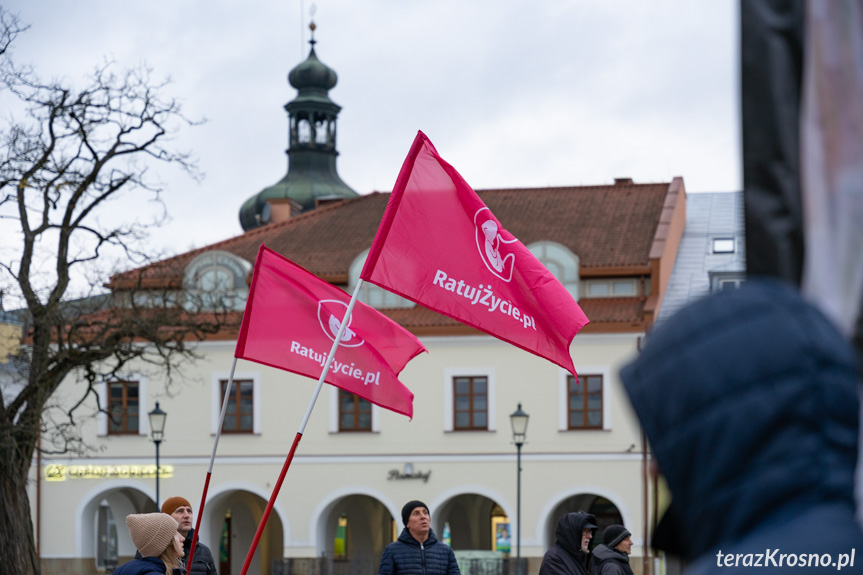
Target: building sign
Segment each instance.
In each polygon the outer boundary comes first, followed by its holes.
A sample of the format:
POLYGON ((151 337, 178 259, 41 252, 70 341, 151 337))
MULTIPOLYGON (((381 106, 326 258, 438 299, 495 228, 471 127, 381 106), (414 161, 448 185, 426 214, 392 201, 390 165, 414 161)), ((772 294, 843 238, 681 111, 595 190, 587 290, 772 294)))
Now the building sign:
MULTIPOLYGON (((128 478, 156 478, 156 465, 73 465, 51 464, 44 467, 45 480, 50 481, 64 481, 68 479, 105 479, 128 478)), ((159 465, 159 478, 173 477, 173 465, 159 465)))
POLYGON ((406 467, 405 471, 400 471, 396 469, 389 470, 387 478, 389 480, 421 480, 425 483, 427 483, 431 473, 431 469, 425 472, 419 471, 413 471, 413 468, 407 469, 406 467))

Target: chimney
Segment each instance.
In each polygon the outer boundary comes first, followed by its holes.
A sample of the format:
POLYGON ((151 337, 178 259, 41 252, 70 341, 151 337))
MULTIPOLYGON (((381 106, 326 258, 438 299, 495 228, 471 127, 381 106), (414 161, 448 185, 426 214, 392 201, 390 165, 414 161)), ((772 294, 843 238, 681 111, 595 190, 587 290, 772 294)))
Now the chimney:
POLYGON ((299 214, 303 211, 301 204, 295 200, 290 198, 271 198, 266 200, 267 204, 263 211, 261 220, 263 225, 286 221, 299 214))
POLYGON ((614 181, 614 185, 633 185, 634 183, 632 179, 633 178, 626 177, 622 177, 624 178, 615 178, 614 181))

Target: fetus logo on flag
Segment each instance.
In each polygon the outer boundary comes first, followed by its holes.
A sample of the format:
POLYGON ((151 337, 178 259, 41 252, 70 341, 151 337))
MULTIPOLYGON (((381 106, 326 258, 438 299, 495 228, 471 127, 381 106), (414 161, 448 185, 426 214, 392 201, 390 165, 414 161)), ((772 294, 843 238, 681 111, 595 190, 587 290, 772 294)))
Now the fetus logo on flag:
POLYGON ((505 239, 502 234, 510 235, 499 224, 494 218, 489 208, 484 207, 475 212, 474 221, 476 232, 476 241, 480 256, 488 269, 500 279, 506 282, 511 282, 514 267, 515 253, 506 253, 505 244, 511 244, 517 242, 517 238, 505 239))
MULTIPOLYGON (((333 307, 339 308, 338 314, 343 317, 347 312, 348 305, 343 302, 336 300, 322 300, 318 302, 317 314, 322 330, 334 342, 342 323, 332 311, 333 307)), ((350 327, 353 316, 351 315, 346 318, 347 324, 341 338, 340 346, 349 347, 358 347, 366 343, 350 327)))

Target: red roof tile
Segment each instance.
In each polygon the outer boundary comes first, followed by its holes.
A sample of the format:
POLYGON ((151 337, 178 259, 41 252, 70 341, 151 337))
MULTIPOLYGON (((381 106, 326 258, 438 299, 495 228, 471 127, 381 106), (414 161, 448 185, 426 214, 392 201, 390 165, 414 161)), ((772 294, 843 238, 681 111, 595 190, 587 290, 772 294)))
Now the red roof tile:
MULTIPOLYGON (((630 185, 482 190, 478 194, 507 230, 525 245, 540 241, 553 241, 564 245, 580 257, 582 268, 599 267, 643 266, 648 264, 650 250, 668 188, 668 183, 630 185)), ((346 277, 350 265, 359 254, 370 247, 390 194, 377 192, 354 199, 326 206, 280 223, 271 224, 232 238, 115 277, 112 281, 122 283, 142 275, 145 285, 181 285, 185 265, 200 253, 216 249, 231 252, 253 263, 260 243, 264 243, 320 277, 331 279, 346 277)))
MULTIPOLYGON (((598 186, 479 190, 478 194, 507 230, 526 245, 543 240, 560 243, 579 256, 582 270, 649 266, 650 252, 669 187, 669 183, 598 186)), ((140 278, 145 287, 181 287, 185 266, 200 254, 213 250, 225 250, 253 263, 261 242, 331 283, 346 284, 349 268, 359 254, 370 247, 390 195, 376 192, 371 194, 321 207, 286 221, 267 225, 244 234, 113 277, 111 287, 121 289, 140 278)), ((580 304, 591 321, 590 332, 600 323, 644 329, 644 305, 641 299, 585 299, 580 304)), ((418 306, 412 309, 383 310, 387 315, 415 333, 479 333, 447 317, 418 306)))

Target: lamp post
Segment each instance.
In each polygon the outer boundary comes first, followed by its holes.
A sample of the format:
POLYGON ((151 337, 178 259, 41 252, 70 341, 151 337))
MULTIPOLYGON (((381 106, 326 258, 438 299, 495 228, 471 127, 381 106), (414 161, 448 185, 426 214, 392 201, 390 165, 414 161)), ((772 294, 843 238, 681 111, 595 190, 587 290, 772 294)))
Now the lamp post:
POLYGON ((529 415, 521 409, 521 403, 519 403, 517 410, 510 415, 511 424, 513 436, 513 441, 517 448, 517 517, 516 522, 516 575, 521 575, 520 550, 521 531, 520 526, 521 488, 521 449, 525 441, 529 415))
POLYGON ((167 414, 160 407, 157 401, 154 409, 148 413, 151 437, 156 447, 156 503, 157 511, 159 508, 159 477, 160 473, 159 454, 159 448, 164 436, 164 431, 167 414))

